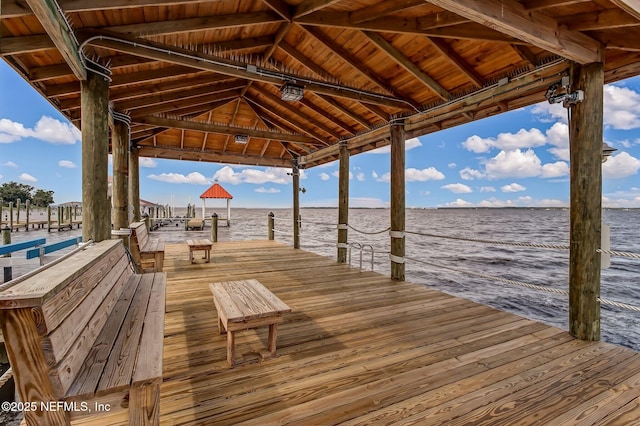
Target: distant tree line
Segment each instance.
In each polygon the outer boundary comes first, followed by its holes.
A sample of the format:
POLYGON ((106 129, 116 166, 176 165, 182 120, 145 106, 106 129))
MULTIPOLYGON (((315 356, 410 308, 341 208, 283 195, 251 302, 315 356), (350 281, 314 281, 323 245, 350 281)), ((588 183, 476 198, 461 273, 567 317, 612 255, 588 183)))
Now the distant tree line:
POLYGON ((40 189, 36 189, 32 186, 24 184, 20 184, 13 181, 11 182, 5 183, 0 186, 0 198, 3 203, 12 203, 16 206, 18 199, 24 205, 28 199, 33 207, 45 207, 55 202, 53 197, 54 191, 47 191, 40 189))

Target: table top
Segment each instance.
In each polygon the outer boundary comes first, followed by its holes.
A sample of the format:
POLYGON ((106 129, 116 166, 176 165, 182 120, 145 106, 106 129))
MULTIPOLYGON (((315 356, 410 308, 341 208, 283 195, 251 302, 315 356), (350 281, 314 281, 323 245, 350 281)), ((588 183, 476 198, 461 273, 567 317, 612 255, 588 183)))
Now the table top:
POLYGON ((259 318, 263 318, 280 315, 287 312, 291 312, 291 308, 261 284, 258 280, 252 279, 248 280, 220 282, 210 284, 210 288, 213 294, 216 305, 219 309, 223 309, 228 322, 242 322, 259 318))
POLYGON ((208 239, 188 239, 187 241, 187 245, 191 247, 196 246, 212 246, 212 242, 208 239))

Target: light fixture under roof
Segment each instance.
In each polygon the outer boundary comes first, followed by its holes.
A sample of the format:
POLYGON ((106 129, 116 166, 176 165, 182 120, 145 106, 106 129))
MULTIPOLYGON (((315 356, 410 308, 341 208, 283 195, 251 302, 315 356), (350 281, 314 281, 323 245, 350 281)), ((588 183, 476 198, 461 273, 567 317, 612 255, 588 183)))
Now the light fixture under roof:
POLYGON ((304 89, 302 86, 295 84, 291 82, 285 82, 283 86, 280 89, 281 99, 287 101, 298 101, 302 99, 304 95, 304 89))
POLYGON ((246 135, 240 134, 236 134, 235 136, 234 134, 234 139, 235 143, 240 144, 247 144, 248 142, 248 136, 246 135))

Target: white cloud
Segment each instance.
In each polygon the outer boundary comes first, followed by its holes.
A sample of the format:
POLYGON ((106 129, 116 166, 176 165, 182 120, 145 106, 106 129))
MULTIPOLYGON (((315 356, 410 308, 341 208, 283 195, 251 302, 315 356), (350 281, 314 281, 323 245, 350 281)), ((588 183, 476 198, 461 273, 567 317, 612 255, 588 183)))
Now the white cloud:
POLYGON ((478 170, 472 169, 468 167, 467 167, 459 171, 460 177, 464 180, 469 180, 480 179, 485 177, 484 173, 478 170))
POLYGON ((390 183, 390 176, 391 176, 390 172, 384 173, 384 174, 380 176, 374 171, 373 173, 372 171, 372 175, 375 180, 379 182, 390 183))
POLYGON ((450 168, 456 168, 457 166, 457 164, 455 163, 449 163, 448 166, 450 168))
MULTIPOLYGON (((334 178, 339 178, 339 171, 334 171, 333 173, 332 171, 332 176, 336 177, 334 178)), ((354 177, 353 173, 350 170, 349 175, 349 180, 352 180, 354 177)))
MULTIPOLYGON (((422 144, 418 138, 413 138, 405 140, 405 152, 415 148, 422 146, 422 144)), ((390 154, 390 146, 388 145, 386 146, 369 151, 366 153, 375 154, 390 154)))
POLYGON ((640 208, 640 188, 636 187, 633 187, 628 190, 621 191, 617 191, 614 193, 603 195, 602 201, 603 207, 618 208, 640 208))
POLYGON ((27 182, 34 183, 38 181, 38 179, 27 173, 22 173, 19 177, 18 179, 21 181, 27 182))
POLYGON ((538 104, 533 107, 532 110, 533 113, 540 116, 540 121, 545 122, 562 121, 560 122, 566 123, 568 120, 567 114, 567 110, 561 104, 550 104, 546 101, 538 104))
POLYGON ((15 163, 11 161, 6 161, 8 162, 2 163, 2 166, 14 168, 18 168, 18 165, 15 163))
POLYGON ((557 161, 559 162, 543 164, 541 172, 541 177, 546 178, 554 178, 569 175, 570 171, 569 164, 563 161, 557 161))
POLYGON ((359 172, 356 177, 357 180, 361 182, 364 181, 365 181, 365 174, 363 172, 359 172))
POLYGON ((512 184, 505 185, 501 187, 501 191, 506 193, 521 192, 526 190, 527 189, 523 186, 519 184, 515 183, 510 183, 512 184))
POLYGON ((73 161, 65 160, 61 160, 58 162, 58 166, 60 167, 67 168, 77 168, 77 165, 72 162, 73 161))
POLYGON ((508 150, 512 150, 542 146, 546 144, 546 137, 538 128, 533 128, 529 130, 521 129, 516 133, 501 133, 495 138, 489 138, 483 139, 476 135, 469 137, 462 145, 468 150, 477 153, 484 153, 488 152, 492 149, 508 150))
POLYGON ((446 203, 445 206, 450 207, 472 207, 475 205, 459 198, 454 201, 455 202, 446 203))
POLYGON ((81 132, 70 123, 65 123, 47 116, 42 116, 33 129, 27 128, 22 124, 8 119, 0 119, 0 143, 12 143, 28 137, 32 137, 49 143, 58 144, 74 144, 81 140, 81 132))
POLYGON ((409 168, 405 170, 405 178, 407 182, 418 181, 422 182, 426 181, 435 180, 441 180, 445 179, 445 175, 433 167, 429 167, 421 170, 413 168, 409 168))
POLYGON ((270 194, 282 192, 278 189, 274 188, 268 188, 260 187, 258 188, 257 188, 253 191, 260 193, 268 193, 270 194))
POLYGON ((469 193, 473 192, 471 188, 469 186, 459 183, 455 183, 457 184, 450 184, 442 186, 441 188, 444 189, 448 190, 454 193, 469 193))
POLYGON ((512 200, 500 200, 493 198, 489 199, 480 201, 477 205, 479 207, 483 207, 487 208, 494 207, 492 208, 509 207, 514 207, 518 205, 512 200))
POLYGON ((484 186, 480 188, 480 192, 496 192, 496 189, 494 187, 490 186, 484 186))
POLYGON ((540 175, 542 167, 541 162, 533 150, 528 150, 523 152, 519 149, 512 151, 502 151, 486 163, 486 171, 489 179, 510 178, 519 178, 534 177, 540 175))
MULTIPOLYGON (((283 184, 287 184, 291 182, 293 178, 287 173, 291 173, 291 169, 277 168, 266 168, 263 170, 248 168, 236 171, 230 166, 225 166, 215 172, 214 179, 217 179, 221 182, 236 185, 242 183, 246 183, 262 185, 266 183, 283 184)), ((300 179, 306 179, 306 174, 304 170, 300 170, 300 179)))
POLYGON ((198 172, 193 172, 186 175, 175 173, 163 173, 158 175, 154 174, 148 175, 148 178, 155 180, 161 181, 166 183, 181 184, 191 184, 206 185, 211 183, 211 180, 206 178, 205 176, 198 172))
POLYGON ((328 174, 323 172, 322 174, 321 172, 319 176, 322 181, 326 181, 330 179, 330 176, 328 174))
POLYGON ((569 130, 567 124, 558 122, 546 131, 548 143, 554 146, 548 150, 548 151, 560 160, 568 161, 570 160, 569 141, 569 130))
POLYGON ((637 174, 640 167, 640 161, 626 152, 622 152, 617 155, 609 157, 607 161, 603 165, 603 178, 621 178, 637 174))
POLYGON ((139 157, 139 167, 144 168, 153 168, 157 167, 158 162, 154 159, 145 157, 139 157))

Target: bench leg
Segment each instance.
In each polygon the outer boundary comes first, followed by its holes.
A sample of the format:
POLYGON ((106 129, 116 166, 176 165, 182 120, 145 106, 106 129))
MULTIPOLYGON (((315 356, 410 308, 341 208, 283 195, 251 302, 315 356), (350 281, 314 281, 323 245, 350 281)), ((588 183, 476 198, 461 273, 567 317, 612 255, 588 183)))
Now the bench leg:
POLYGON ((155 426, 159 425, 160 413, 159 407, 160 403, 160 381, 150 383, 134 384, 130 390, 129 407, 129 425, 149 425, 155 426))
POLYGON ((194 263, 193 256, 193 250, 190 250, 189 253, 189 258, 190 264, 193 264, 194 263))
POLYGON ((159 253, 155 253, 154 259, 155 267, 154 272, 162 272, 163 270, 164 256, 164 252, 157 252, 159 253))
POLYGON ((235 331, 227 331, 227 358, 229 365, 233 367, 234 366, 235 350, 235 331))
POLYGON ((275 357, 276 351, 277 328, 277 324, 271 324, 270 326, 269 324, 268 345, 268 349, 270 352, 272 357, 275 357))

